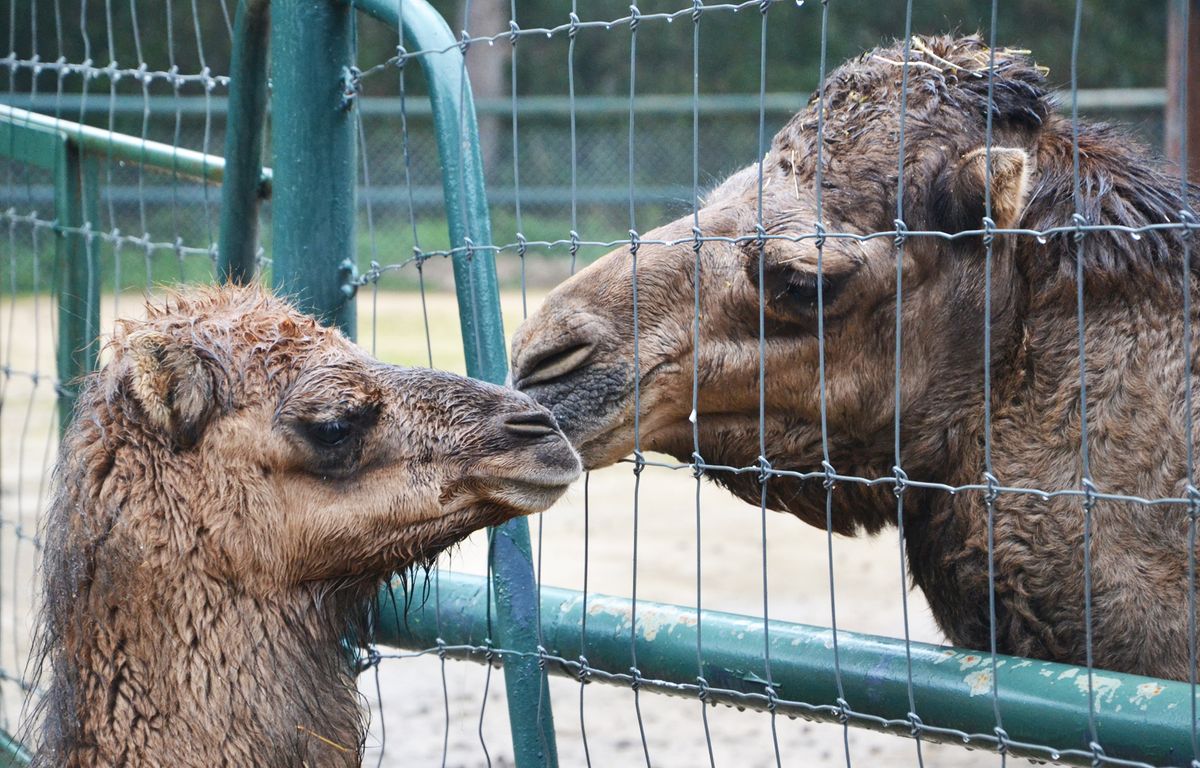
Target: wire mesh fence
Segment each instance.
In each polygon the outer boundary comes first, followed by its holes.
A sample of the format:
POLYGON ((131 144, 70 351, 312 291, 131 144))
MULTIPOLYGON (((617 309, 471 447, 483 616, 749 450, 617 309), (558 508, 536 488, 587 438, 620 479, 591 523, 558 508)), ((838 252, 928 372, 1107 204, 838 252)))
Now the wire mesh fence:
MULTIPOLYGON (((535 724, 552 709, 555 727, 536 736, 561 765, 1006 764, 1010 751, 1101 764, 1149 764, 1110 756, 1096 715, 1140 704, 1093 666, 1093 547, 1096 505, 1115 504, 1180 521, 1195 542, 1190 375, 1178 419, 1187 459, 1171 492, 1148 495, 1097 480, 1088 463, 1087 433, 1088 375, 1079 374, 1078 476, 1062 487, 997 470, 993 460, 993 305, 996 253, 1012 242, 1071 242, 1080 254, 1109 231, 1136 242, 1174 236, 1193 227, 1186 180, 1163 192, 1181 200, 1168 221, 1085 219, 1078 128, 1069 146, 1076 217, 1003 227, 988 183, 979 215, 956 230, 921 226, 904 206, 913 160, 904 150, 927 125, 908 117, 907 88, 900 88, 898 152, 886 157, 895 191, 886 227, 840 227, 827 215, 824 196, 835 149, 825 141, 827 107, 817 91, 814 177, 794 182, 805 207, 794 226, 777 231, 771 220, 770 138, 805 101, 789 94, 815 88, 839 62, 827 56, 829 28, 841 5, 754 2, 633 8, 600 16, 565 2, 550 23, 528 22, 513 3, 508 27, 466 30, 447 50, 407 50, 397 38, 361 57, 345 88, 355 105, 358 137, 357 284, 360 342, 385 360, 465 371, 464 341, 456 325, 449 256, 496 257, 507 329, 536 313, 550 287, 616 248, 627 261, 608 276, 629 329, 628 367, 644 370, 648 324, 663 311, 638 264, 672 249, 688 254, 670 279, 686 286, 689 381, 677 406, 691 448, 681 460, 652 452, 643 439, 662 424, 640 376, 631 382, 632 459, 594 472, 558 509, 534 521, 537 581, 577 590, 579 654, 565 655, 542 635, 535 658, 545 670, 567 670, 533 706, 535 724), (1011 639, 997 635, 997 516, 1009 498, 1070 506, 1082 564, 1083 654, 1041 654, 1088 665, 1061 682, 1087 698, 1087 722, 1074 723, 1070 742, 1017 743, 1005 729, 998 682, 1011 639), (983 371, 962 385, 977 394, 983 453, 969 480, 911 470, 903 361, 922 351, 908 331, 912 251, 943 240, 981 248, 983 304, 962 344, 973 346, 983 371), (913 680, 913 644, 942 638, 920 595, 907 591, 912 529, 933 497, 973 497, 982 502, 987 604, 979 656, 959 657, 964 697, 988 697, 994 705, 994 729, 967 733, 928 714, 946 704, 913 680), (888 387, 883 469, 838 461, 825 358, 832 308, 826 258, 841 242, 887 248, 894 272, 888 387), (482 46, 508 46, 511 99, 486 102, 485 158, 493 242, 451 247, 430 117, 417 65, 482 46), (768 363, 774 317, 766 273, 773 248, 786 243, 813 249, 812 339, 820 353, 814 461, 790 462, 780 453, 770 386, 785 370, 768 363), (700 287, 730 245, 745 251, 755 316, 746 389, 757 411, 749 460, 726 462, 708 429, 717 410, 699 372, 706 342, 722 334, 700 287), (902 716, 882 717, 875 701, 848 699, 842 682, 848 630, 898 637, 905 654, 902 716), (827 627, 835 697, 800 700, 776 682, 780 650, 771 640, 775 619, 827 627), (701 77, 708 43, 748 17, 754 30, 739 54, 757 63, 759 92, 725 109, 701 77), (694 608, 694 671, 685 685, 642 674, 650 648, 683 630, 648 601, 694 608), (700 627, 713 609, 749 616, 740 630, 758 642, 734 677, 715 679, 700 627), (798 27, 821 30, 818 82, 777 82, 773 65, 783 54, 770 32, 798 27), (840 505, 882 488, 890 499, 888 530, 867 543, 838 539, 840 505), (751 215, 730 231, 715 231, 701 214, 716 183, 741 167, 751 215), (625 75, 625 94, 585 94, 575 78, 585 57, 601 53, 625 75), (812 529, 771 510, 787 506, 775 490, 789 483, 816 490, 823 515, 812 529), (549 104, 531 99, 519 76, 525 61, 564 72, 566 93, 549 104), (641 58, 668 49, 692 88, 663 106, 657 71, 641 58), (587 661, 597 624, 628 644, 628 664, 617 667, 587 661), (759 513, 706 481, 754 482, 759 513), (629 595, 628 613, 610 626, 605 593, 629 595), (908 742, 849 729, 860 724, 913 736, 908 742), (766 714, 711 707, 723 695, 766 714), (986 752, 965 752, 934 741, 966 741, 986 752), (646 234, 674 218, 691 221, 659 235, 646 234), (792 721, 795 716, 838 720, 833 726, 792 721)), ((65 231, 54 213, 55 175, 18 159, 5 161, 4 392, 4 502, 0 566, 5 628, 0 640, 2 727, 15 732, 27 688, 22 684, 38 544, 36 532, 56 440, 56 306, 52 297, 63 266, 56 244, 65 237, 83 245, 105 318, 138 311, 135 293, 165 282, 212 280, 217 265, 219 191, 166 168, 98 156, 99 204, 83 230, 65 231)), ((230 9, 172 4, 100 18, 100 7, 9 6, 8 103, 138 138, 219 155, 232 26, 230 9), (195 59, 143 57, 140 30, 160 22, 170 39, 193 38, 195 59), (56 49, 40 48, 37 24, 60 30, 56 49)), ((488 575, 494 547, 480 534, 431 573, 419 614, 433 617, 435 643, 403 653, 381 646, 368 653, 360 687, 372 710, 366 764, 506 765, 514 759, 497 661, 522 653, 493 642, 493 601, 483 595, 484 635, 465 645, 444 642, 456 604, 442 594, 459 573, 488 575), (491 662, 482 667, 452 663, 463 656, 491 662)), ((954 68, 915 37, 909 1, 903 26, 885 31, 902 41, 894 66, 902 79, 954 68)), ((994 102, 999 4, 994 3, 976 73, 994 102)), ((1190 270, 1183 266, 1168 322, 1177 322, 1190 372, 1190 270)), ((1154 93, 1142 111, 1119 110, 1155 146, 1164 127, 1154 93)), ((1078 312, 1078 345, 1062 352, 1085 360, 1088 299, 1080 271, 1070 306, 1078 312)), ((1190 635, 1179 641, 1195 649, 1194 544, 1184 546, 1190 635)), ((1073 61, 1086 42, 1082 2, 1071 5, 1076 27, 1058 32, 1073 61)), ((1061 100, 1079 127, 1080 92, 1074 66, 1061 100)), ((985 178, 996 174, 992 113, 987 109, 985 178)), ((260 265, 270 270, 271 236, 265 230, 260 265)))

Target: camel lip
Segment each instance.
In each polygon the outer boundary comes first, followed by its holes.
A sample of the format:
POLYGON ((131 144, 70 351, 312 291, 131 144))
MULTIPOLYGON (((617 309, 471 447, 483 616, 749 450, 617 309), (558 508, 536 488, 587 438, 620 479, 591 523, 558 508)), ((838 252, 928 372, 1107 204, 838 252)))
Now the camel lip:
POLYGON ((562 404, 553 404, 552 409, 556 417, 565 425, 564 432, 583 460, 584 470, 589 471, 609 466, 635 450, 636 443, 640 442, 644 448, 653 442, 653 437, 682 423, 686 424, 686 416, 664 422, 653 415, 655 408, 646 406, 646 391, 659 379, 679 372, 683 367, 672 358, 657 363, 638 379, 636 390, 631 382, 627 395, 605 412, 588 414, 584 420, 576 421, 572 412, 563 413, 562 404), (614 437, 628 431, 628 445, 616 456, 613 447, 614 437), (635 410, 640 399, 642 407, 640 422, 640 441, 636 439, 633 430, 635 410), (640 391, 640 396, 635 396, 634 391, 640 391))
POLYGON ((492 478, 487 496, 489 501, 502 503, 515 509, 522 514, 533 514, 548 509, 566 492, 570 485, 580 474, 576 473, 572 475, 564 475, 555 481, 548 478, 527 479, 509 478, 492 478))

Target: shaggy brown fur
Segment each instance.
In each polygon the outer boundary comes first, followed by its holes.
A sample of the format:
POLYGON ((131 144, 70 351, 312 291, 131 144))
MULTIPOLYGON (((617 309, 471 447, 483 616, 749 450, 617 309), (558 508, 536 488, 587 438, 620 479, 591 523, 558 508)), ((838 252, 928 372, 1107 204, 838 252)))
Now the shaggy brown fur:
POLYGON ((173 299, 142 322, 123 322, 116 331, 111 362, 86 382, 60 452, 54 501, 45 525, 44 602, 40 651, 51 676, 41 711, 42 735, 35 765, 302 766, 359 765, 365 727, 345 642, 363 639, 367 603, 388 574, 432 557, 476 528, 548 507, 579 473, 578 460, 546 411, 519 393, 448 374, 387 366, 370 359, 349 341, 258 290, 226 288, 173 299))
MULTIPOLYGON (((621 248, 561 285, 515 337, 513 359, 516 384, 552 408, 589 468, 612 463, 633 448, 634 376, 641 382, 641 446, 691 460, 693 352, 698 347, 700 452, 707 463, 750 467, 759 459, 759 262, 763 259, 767 389, 765 443, 774 468, 819 472, 823 458, 818 370, 818 286, 824 306, 829 460, 839 473, 874 478, 892 477, 896 258, 903 257, 902 466, 910 479, 959 485, 984 482, 984 246, 981 238, 909 237, 900 252, 891 238, 826 240, 819 285, 815 240, 754 242, 759 192, 756 165, 734 175, 711 194, 698 218, 704 236, 747 238, 740 243, 706 242, 695 282, 690 215, 642 237, 684 243, 670 246, 643 244, 638 254, 640 370, 633 371, 631 253, 621 248), (693 296, 700 294, 700 338, 693 338, 693 296)), ((1052 490, 1081 489, 1081 414, 1074 272, 1080 258, 1085 272, 1088 443, 1091 475, 1100 491, 1154 498, 1186 495, 1186 435, 1182 294, 1184 244, 1178 232, 1144 232, 1138 240, 1126 234, 1055 235, 1043 245, 1030 236, 996 236, 992 269, 992 455, 1001 485, 1052 490)), ((1178 180, 1162 173, 1128 137, 1101 125, 1079 124, 1081 187, 1076 201, 1072 170, 1072 125, 1054 111, 1042 74, 1021 51, 995 51, 991 203, 997 227, 1070 226, 1077 207, 1088 223, 1140 226, 1178 220, 1187 205, 1178 180)), ((866 234, 895 228, 903 45, 871 52, 835 70, 824 87, 823 208, 817 210, 818 95, 776 135, 762 165, 762 222, 767 234, 812 234, 819 220, 827 231, 866 234)), ((1188 676, 1187 508, 1103 502, 1095 504, 1092 542, 1095 662, 1112 669, 1184 679, 1188 676)), ((914 41, 905 132, 903 217, 910 231, 982 229, 987 176, 984 155, 990 52, 978 37, 914 41)), ((1000 651, 1070 662, 1085 661, 1083 505, 1080 499, 1003 492, 995 502, 996 626, 1000 651)), ((909 487, 904 496, 910 569, 951 641, 977 649, 988 648, 987 510, 983 492, 952 494, 909 487)), ((841 484, 833 492, 832 526, 837 533, 875 532, 897 521, 892 485, 841 484)), ((769 505, 824 528, 826 492, 822 482, 774 478, 767 483, 769 505)), ((709 473, 712 478, 756 505, 762 492, 755 474, 709 473)))

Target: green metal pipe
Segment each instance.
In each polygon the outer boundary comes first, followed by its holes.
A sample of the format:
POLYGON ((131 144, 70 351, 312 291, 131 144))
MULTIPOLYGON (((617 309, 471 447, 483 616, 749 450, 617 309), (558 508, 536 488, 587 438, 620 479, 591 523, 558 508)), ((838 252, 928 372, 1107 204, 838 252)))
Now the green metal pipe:
POLYGON ((268 88, 267 77, 270 25, 268 0, 239 0, 236 13, 231 64, 225 147, 225 172, 222 184, 218 274, 219 281, 246 284, 255 277, 259 219, 259 181, 263 175, 262 161, 268 88))
MULTIPOLYGON (((139 164, 149 169, 206 182, 220 182, 225 176, 225 160, 219 157, 118 133, 18 108, 0 104, 0 122, 65 136, 71 142, 82 150, 109 159, 139 164)), ((270 197, 271 171, 265 168, 256 184, 257 194, 261 197, 270 197)))
POLYGON ((57 256, 59 335, 57 347, 57 368, 60 385, 59 408, 60 428, 65 429, 73 413, 77 381, 96 368, 99 348, 99 241, 90 236, 90 232, 98 229, 99 184, 97 162, 68 141, 61 144, 60 159, 55 170, 55 215, 59 226, 57 256))
MULTIPOLYGON (((1090 766, 1087 674, 1084 668, 1007 656, 997 656, 999 706, 1011 753, 1090 766), (1059 754, 1022 748, 1017 743, 1047 746, 1059 754)), ((1186 765, 1191 761, 1189 684, 1097 670, 1094 674, 1099 739, 1107 757, 1143 761, 1156 765, 1186 765)), ((995 725, 992 698, 991 657, 985 653, 913 642, 911 648, 916 710, 924 726, 965 732, 976 749, 995 749, 995 742, 977 736, 992 736, 995 725)), ((408 604, 402 589, 383 591, 378 642, 408 649, 436 648, 440 637, 454 657, 485 662, 481 647, 486 637, 487 583, 481 577, 443 572, 440 577, 440 628, 435 626, 433 605, 408 604)), ((542 633, 547 654, 574 663, 586 649, 589 668, 628 676, 630 669, 631 603, 627 599, 541 587, 542 633), (580 626, 586 609, 587 636, 581 639, 580 626)), ((837 636, 845 698, 852 711, 888 721, 851 717, 855 725, 907 735, 909 731, 905 641, 842 631, 837 636)), ((831 629, 771 621, 769 635, 777 713, 834 722, 839 716, 831 629)), ((705 610, 702 616, 706 701, 765 711, 771 705, 760 677, 763 627, 761 618, 705 610)), ((638 601, 636 644, 641 688, 697 698, 696 608, 638 601)), ((579 666, 548 659, 547 668, 553 674, 577 678, 579 666)), ((964 743, 960 735, 923 730, 923 739, 964 743)), ((629 685, 629 678, 612 680, 594 673, 589 680, 629 685)))
POLYGON ((0 729, 0 768, 22 768, 29 765, 32 761, 32 756, 23 745, 6 732, 0 729))
POLYGON ((354 64, 353 12, 349 5, 331 0, 273 0, 270 15, 270 50, 272 89, 273 200, 272 205, 272 280, 275 292, 289 297, 297 307, 354 338, 356 330, 355 303, 342 266, 355 263, 356 134, 352 100, 346 98, 347 78, 354 64))
MULTIPOLYGON (((443 52, 419 58, 428 85, 443 176, 444 199, 451 245, 457 250, 452 258, 468 375, 499 384, 507 377, 506 341, 503 327, 493 252, 470 247, 492 245, 491 231, 473 100, 460 49, 442 17, 425 0, 352 0, 361 11, 401 30, 404 43, 410 50, 447 49, 443 52)), ((538 646, 538 602, 527 520, 521 518, 489 530, 493 589, 496 597, 494 642, 499 646, 533 654, 538 646)), ((503 664, 515 758, 518 768, 557 767, 555 735, 547 678, 533 655, 506 655, 503 664)))

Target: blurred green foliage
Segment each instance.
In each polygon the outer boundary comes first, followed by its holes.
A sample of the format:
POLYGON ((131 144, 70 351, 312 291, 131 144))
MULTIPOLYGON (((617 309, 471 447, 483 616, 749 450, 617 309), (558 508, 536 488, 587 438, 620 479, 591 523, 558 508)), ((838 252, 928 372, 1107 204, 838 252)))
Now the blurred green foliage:
MULTIPOLYGON (((81 12, 57 3, 16 3, 13 14, 0 18, 0 40, 9 41, 19 57, 80 62, 89 57, 100 68, 115 60, 121 67, 137 68, 139 54, 151 70, 197 72, 207 65, 215 74, 228 71, 230 27, 237 0, 133 0, 117 3, 85 3, 81 12)), ((1139 0, 1084 0, 1079 69, 1080 87, 1162 86, 1168 3, 1139 0)), ((757 92, 759 85, 760 13, 752 6, 737 13, 714 9, 702 14, 700 38, 701 91, 709 93, 757 92)), ((812 90, 819 73, 822 5, 812 0, 798 7, 793 0, 773 4, 768 15, 767 90, 812 90)), ((1018 0, 1000 4, 996 38, 1001 45, 1031 49, 1057 85, 1068 82, 1075 0, 1018 0)), ((690 93, 693 26, 686 15, 672 24, 658 22, 639 25, 638 57, 639 90, 646 93, 690 93)), ((829 2, 828 63, 830 67, 871 47, 904 36, 904 2, 829 2)), ((628 89, 630 36, 625 23, 610 30, 588 30, 578 34, 573 66, 578 94, 623 94, 628 89)), ((518 44, 518 90, 543 96, 567 92, 567 37, 565 33, 552 37, 524 36, 518 44)), ((914 3, 913 32, 989 32, 991 8, 990 0, 922 0, 914 3)), ((553 27, 569 22, 569 0, 519 0, 515 19, 522 28, 553 27)), ((360 62, 377 63, 396 55, 396 32, 365 18, 359 22, 360 62)), ((628 0, 587 0, 578 4, 581 20, 611 20, 629 16, 628 0)), ((688 0, 645 0, 637 5, 642 15, 690 8, 688 0)), ((455 30, 461 29, 462 0, 431 0, 455 30)), ((393 78, 378 77, 368 80, 368 88, 391 96, 396 91, 393 78)), ((57 87, 57 74, 49 68, 38 75, 40 91, 57 87)), ((29 69, 18 72, 16 91, 29 89, 29 69)), ((80 89, 80 77, 67 77, 62 84, 67 91, 80 89)), ((154 92, 169 93, 170 87, 161 82, 151 85, 154 92)), ((476 36, 508 30, 471 30, 476 36)))

